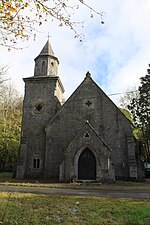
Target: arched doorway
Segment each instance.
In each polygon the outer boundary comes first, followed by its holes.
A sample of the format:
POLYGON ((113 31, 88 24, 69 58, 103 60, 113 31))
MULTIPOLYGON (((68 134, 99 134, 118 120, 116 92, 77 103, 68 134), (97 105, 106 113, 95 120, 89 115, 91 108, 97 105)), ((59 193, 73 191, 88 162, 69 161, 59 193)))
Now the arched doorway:
POLYGON ((87 147, 81 154, 78 160, 78 179, 81 180, 96 180, 96 160, 94 155, 91 150, 90 151, 87 147))

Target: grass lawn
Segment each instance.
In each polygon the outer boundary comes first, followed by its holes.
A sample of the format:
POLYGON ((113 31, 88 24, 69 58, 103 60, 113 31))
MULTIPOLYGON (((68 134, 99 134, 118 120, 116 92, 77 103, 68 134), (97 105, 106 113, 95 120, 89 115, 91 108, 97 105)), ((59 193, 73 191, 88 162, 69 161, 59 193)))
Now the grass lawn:
POLYGON ((71 224, 80 225, 150 225, 150 201, 148 200, 119 199, 114 199, 91 197, 68 197, 56 196, 40 195, 32 194, 16 193, 12 193, 0 192, 0 224, 9 225, 55 225, 60 224, 73 225, 71 224))
POLYGON ((64 188, 83 189, 108 189, 123 190, 127 190, 148 189, 150 190, 150 179, 148 179, 144 182, 132 182, 118 181, 114 183, 110 184, 98 183, 89 183, 91 184, 85 183, 57 183, 53 181, 37 180, 26 180, 12 179, 12 173, 0 173, 0 185, 22 186, 38 187, 57 188, 64 188))

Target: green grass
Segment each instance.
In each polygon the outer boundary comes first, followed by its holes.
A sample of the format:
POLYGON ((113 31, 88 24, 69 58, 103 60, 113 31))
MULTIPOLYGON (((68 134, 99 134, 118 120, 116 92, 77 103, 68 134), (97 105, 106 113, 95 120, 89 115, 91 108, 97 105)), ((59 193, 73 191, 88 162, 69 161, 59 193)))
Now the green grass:
POLYGON ((96 183, 87 184, 89 183, 57 183, 51 180, 47 181, 43 180, 26 180, 12 179, 12 173, 0 173, 0 185, 22 186, 34 187, 38 187, 57 188, 65 188, 84 189, 106 189, 125 190, 133 190, 142 189, 140 190, 150 189, 150 179, 149 179, 145 182, 132 182, 118 181, 114 183, 110 184, 96 183))
POLYGON ((12 175, 14 175, 10 172, 11 173, 7 172, 4 172, 0 173, 0 180, 11 179, 12 179, 12 175))
POLYGON ((92 197, 70 197, 54 196, 42 195, 30 194, 12 193, 0 192, 0 224, 11 225, 55 225, 59 224, 70 225, 74 224, 77 225, 150 225, 150 201, 148 200, 116 199, 111 199, 92 197))

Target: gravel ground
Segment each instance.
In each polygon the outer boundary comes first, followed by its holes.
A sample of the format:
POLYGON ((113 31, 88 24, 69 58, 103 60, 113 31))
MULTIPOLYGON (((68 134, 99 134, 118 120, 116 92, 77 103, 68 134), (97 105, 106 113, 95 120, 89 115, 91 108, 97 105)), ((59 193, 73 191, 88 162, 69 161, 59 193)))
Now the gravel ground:
POLYGON ((13 192, 30 193, 41 194, 65 196, 94 196, 99 197, 118 198, 135 198, 140 199, 144 198, 150 199, 150 189, 148 190, 139 189, 131 190, 119 190, 119 187, 116 191, 116 189, 112 190, 110 186, 110 189, 101 190, 89 189, 70 189, 56 188, 32 187, 14 186, 10 186, 0 185, 0 192, 13 192))

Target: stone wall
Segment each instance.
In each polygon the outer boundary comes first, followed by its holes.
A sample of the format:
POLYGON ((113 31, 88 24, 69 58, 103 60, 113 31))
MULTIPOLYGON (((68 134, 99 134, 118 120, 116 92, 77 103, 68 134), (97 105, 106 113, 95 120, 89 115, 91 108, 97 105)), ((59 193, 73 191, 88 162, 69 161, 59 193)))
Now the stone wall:
POLYGON ((60 82, 58 77, 33 77, 24 79, 25 83, 25 94, 23 106, 22 134, 21 139, 20 152, 20 156, 18 161, 17 172, 17 178, 44 178, 45 158, 45 139, 46 135, 45 130, 47 124, 49 120, 53 118, 61 106, 61 102, 60 102, 63 91, 61 87, 60 82), (59 100, 56 95, 59 95, 59 100), (56 90, 57 90, 57 94, 56 94, 56 90))
MULTIPOLYGON (((69 144, 76 136, 87 120, 90 121, 89 122, 98 134, 107 144, 112 150, 111 160, 115 167, 115 173, 117 179, 129 179, 130 176, 128 156, 128 150, 127 133, 133 141, 132 134, 132 127, 130 122, 126 118, 114 104, 95 83, 91 78, 87 76, 81 84, 63 106, 55 117, 48 125, 46 129, 46 161, 45 167, 46 169, 45 178, 54 177, 59 177, 59 167, 61 163, 65 160, 65 152, 69 144)), ((135 151, 134 145, 132 143, 131 151, 135 151)))

